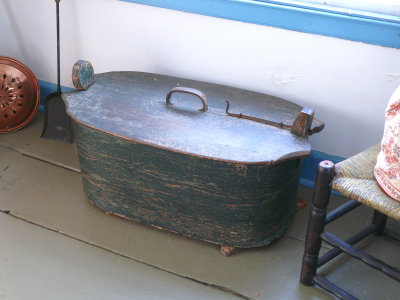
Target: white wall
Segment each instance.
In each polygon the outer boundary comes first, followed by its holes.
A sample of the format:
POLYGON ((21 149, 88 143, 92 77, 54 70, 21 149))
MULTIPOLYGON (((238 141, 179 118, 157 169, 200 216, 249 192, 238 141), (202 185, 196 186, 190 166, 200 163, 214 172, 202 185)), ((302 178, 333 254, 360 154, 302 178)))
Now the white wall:
MULTIPOLYGON (((235 86, 265 93, 284 98, 315 109, 317 118, 326 122, 324 131, 310 138, 313 149, 340 156, 348 156, 380 141, 383 130, 385 108, 391 94, 400 82, 400 51, 395 49, 321 36, 238 22, 111 0, 61 0, 62 72, 62 85, 71 86, 71 68, 75 61, 82 58, 92 62, 96 72, 115 70, 134 70, 160 73, 235 86)), ((56 59, 55 2, 50 0, 0 0, 0 55, 10 56, 20 60, 31 68, 39 79, 56 82, 56 59)))

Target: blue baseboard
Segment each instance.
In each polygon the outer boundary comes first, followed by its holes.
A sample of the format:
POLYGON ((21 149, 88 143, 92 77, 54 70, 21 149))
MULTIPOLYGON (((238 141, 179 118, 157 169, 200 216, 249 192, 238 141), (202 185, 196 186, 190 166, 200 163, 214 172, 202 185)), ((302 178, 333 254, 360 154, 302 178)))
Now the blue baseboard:
POLYGON ((337 163, 345 159, 345 158, 328 154, 323 152, 312 150, 310 157, 306 158, 303 163, 300 181, 300 185, 313 189, 314 185, 317 168, 320 162, 324 160, 329 160, 336 164, 337 163))
MULTIPOLYGON (((310 157, 306 158, 303 163, 301 175, 300 184, 301 185, 308 188, 313 188, 314 184, 316 171, 318 166, 319 162, 325 160, 330 160, 335 163, 341 162, 344 158, 313 150, 311 153, 310 157)), ((41 91, 41 100, 40 104, 39 111, 44 112, 44 102, 46 97, 57 90, 57 85, 53 83, 45 81, 39 80, 40 87, 41 91)), ((72 88, 62 86, 62 91, 66 92, 74 89, 72 88)))

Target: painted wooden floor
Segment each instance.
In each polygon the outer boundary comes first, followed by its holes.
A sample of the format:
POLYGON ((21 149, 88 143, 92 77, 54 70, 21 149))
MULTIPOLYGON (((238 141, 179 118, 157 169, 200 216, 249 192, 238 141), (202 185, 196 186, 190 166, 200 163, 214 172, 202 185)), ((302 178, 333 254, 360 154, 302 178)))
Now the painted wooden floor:
MULTIPOLYGON (((134 222, 107 215, 89 203, 83 192, 75 146, 39 139, 42 126, 42 113, 38 115, 30 126, 18 132, 0 136, 0 224, 0 299, 242 299, 334 299, 319 289, 302 286, 298 281, 308 213, 308 206, 297 213, 293 223, 283 237, 269 246, 243 251, 230 258, 222 257, 217 246, 145 226, 134 222)), ((400 286, 380 273, 366 267, 357 261, 341 256, 321 271, 329 278, 362 299, 395 299, 400 292, 400 286), (332 273, 332 266, 337 267, 337 271, 332 273)), ((372 237, 359 244, 362 248, 400 267, 399 245, 381 237, 372 237)), ((329 225, 329 229, 339 236, 349 235, 370 221, 371 211, 361 207, 344 218, 342 223, 329 225)), ((300 188, 299 196, 309 201, 311 194, 310 189, 300 188)), ((331 202, 333 208, 343 202, 343 198, 335 197, 331 202)), ((400 231, 400 227, 390 221, 389 226, 400 231)))

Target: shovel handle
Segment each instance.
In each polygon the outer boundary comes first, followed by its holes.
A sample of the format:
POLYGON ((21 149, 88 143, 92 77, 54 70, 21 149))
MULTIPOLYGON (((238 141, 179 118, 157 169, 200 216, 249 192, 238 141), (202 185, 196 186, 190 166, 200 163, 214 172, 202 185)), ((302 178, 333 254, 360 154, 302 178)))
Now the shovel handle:
POLYGON ((55 0, 56 4, 56 14, 57 32, 57 91, 60 92, 61 92, 60 78, 60 31, 59 12, 59 4, 60 0, 55 0))

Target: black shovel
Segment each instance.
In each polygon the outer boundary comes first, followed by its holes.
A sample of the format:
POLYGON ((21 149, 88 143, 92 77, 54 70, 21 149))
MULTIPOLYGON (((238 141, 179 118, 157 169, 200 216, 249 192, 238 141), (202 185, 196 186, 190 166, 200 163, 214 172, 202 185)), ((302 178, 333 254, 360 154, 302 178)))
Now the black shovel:
POLYGON ((61 96, 60 75, 60 44, 59 21, 59 4, 60 0, 55 0, 56 4, 57 32, 57 91, 48 95, 45 100, 44 109, 44 126, 43 131, 41 135, 42 138, 60 141, 63 141, 69 143, 73 142, 72 136, 71 123, 71 119, 66 113, 66 108, 63 100, 61 96))

